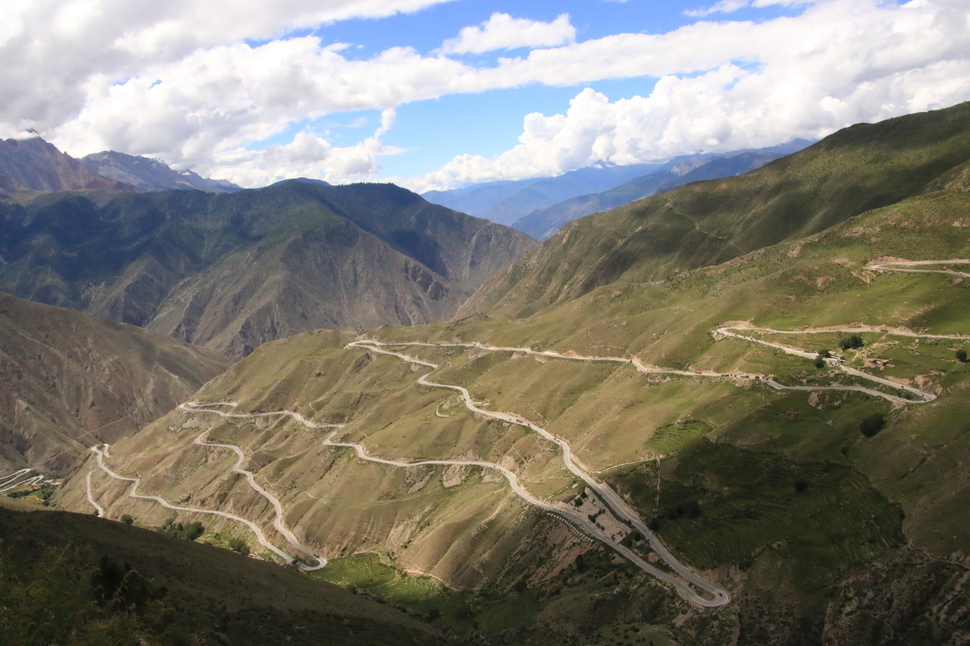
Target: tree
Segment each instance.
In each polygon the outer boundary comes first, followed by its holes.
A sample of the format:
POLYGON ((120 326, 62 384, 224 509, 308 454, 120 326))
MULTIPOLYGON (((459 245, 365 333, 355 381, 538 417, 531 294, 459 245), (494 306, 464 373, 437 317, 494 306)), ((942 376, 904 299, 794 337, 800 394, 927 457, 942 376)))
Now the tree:
POLYGON ((860 335, 855 334, 840 340, 839 346, 842 350, 857 349, 864 346, 864 342, 860 335))
POLYGON ((884 415, 880 413, 876 413, 867 417, 860 422, 860 430, 863 435, 867 437, 872 437, 881 431, 886 426, 886 420, 884 415))
POLYGON ((965 349, 961 348, 961 349, 957 350, 955 354, 957 360, 965 364, 968 360, 968 354, 965 349))
POLYGON ((129 526, 133 524, 134 519, 130 515, 126 514, 125 514, 120 518, 121 522, 129 526))

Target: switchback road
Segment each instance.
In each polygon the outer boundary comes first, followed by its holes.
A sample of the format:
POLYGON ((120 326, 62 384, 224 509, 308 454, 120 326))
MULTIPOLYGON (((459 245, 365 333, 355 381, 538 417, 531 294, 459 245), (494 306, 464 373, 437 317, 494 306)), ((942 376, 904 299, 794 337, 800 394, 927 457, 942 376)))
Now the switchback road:
MULTIPOLYGON (((466 408, 477 414, 528 428, 547 440, 560 446, 563 462, 567 469, 579 478, 605 502, 615 514, 644 536, 652 548, 682 580, 668 574, 647 563, 627 548, 614 542, 600 531, 590 531, 590 523, 579 523, 582 528, 590 533, 648 573, 670 584, 688 601, 704 607, 718 607, 731 601, 727 591, 698 576, 677 560, 653 534, 639 516, 610 486, 595 479, 578 466, 572 458, 572 451, 568 443, 519 415, 503 412, 491 411, 480 407, 473 399, 467 389, 461 386, 434 382, 429 380, 430 372, 419 377, 418 383, 425 386, 450 389, 459 392, 466 408), (703 597, 683 581, 685 580, 707 592, 711 598, 703 597)), ((396 357, 413 364, 424 366, 436 370, 438 365, 401 353, 383 348, 389 346, 410 344, 386 344, 371 340, 360 340, 348 344, 347 348, 358 348, 396 357)), ((515 492, 529 502, 554 513, 559 509, 525 496, 514 486, 515 492)), ((440 344, 444 346, 481 347, 476 344, 440 344)), ((534 353, 576 359, 578 358, 529 350, 534 353)), ((612 360, 608 358, 594 358, 594 360, 612 360)), ((412 344, 426 346, 436 344, 412 344)))

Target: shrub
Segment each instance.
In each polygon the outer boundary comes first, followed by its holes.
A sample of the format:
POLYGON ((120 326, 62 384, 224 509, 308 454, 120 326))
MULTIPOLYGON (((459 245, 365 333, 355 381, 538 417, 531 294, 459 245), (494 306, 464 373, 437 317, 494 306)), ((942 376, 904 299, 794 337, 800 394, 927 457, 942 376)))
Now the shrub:
POLYGON ((234 551, 245 556, 245 555, 249 555, 250 551, 249 546, 245 542, 240 539, 234 538, 229 540, 229 547, 234 551))
POLYGON ((965 364, 968 360, 968 354, 965 349, 961 348, 961 349, 957 350, 955 354, 957 360, 965 364))
POLYGON ((867 437, 872 437, 881 431, 886 426, 886 420, 884 415, 880 413, 876 413, 867 417, 860 422, 860 430, 863 435, 867 437))
POLYGON ((840 339, 839 346, 842 350, 855 349, 863 347, 864 345, 863 339, 858 335, 852 335, 841 340, 840 339))
POLYGON ((199 522, 193 522, 184 525, 181 523, 172 523, 163 528, 163 533, 170 536, 190 541, 194 541, 204 533, 204 526, 199 522))

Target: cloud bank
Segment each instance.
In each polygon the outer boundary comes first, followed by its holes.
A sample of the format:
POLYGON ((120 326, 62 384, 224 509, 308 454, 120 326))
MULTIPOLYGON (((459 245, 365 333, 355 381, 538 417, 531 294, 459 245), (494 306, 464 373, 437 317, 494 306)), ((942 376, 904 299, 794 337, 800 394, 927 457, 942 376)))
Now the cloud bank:
MULTIPOLYGON (((400 105, 460 93, 480 93, 535 84, 580 87, 564 115, 525 114, 518 145, 493 159, 462 153, 437 172, 402 181, 415 188, 446 188, 467 182, 557 174, 599 161, 623 164, 662 159, 680 154, 772 145, 798 137, 817 138, 847 125, 970 100, 970 0, 915 0, 901 5, 875 0, 819 0, 806 4, 797 16, 762 21, 701 20, 664 34, 624 33, 578 42, 568 15, 544 23, 497 13, 480 25, 467 27, 427 55, 409 47, 390 48, 366 60, 355 60, 346 46, 327 44, 305 29, 354 17, 377 17, 423 9, 447 0, 305 0, 133 3, 128 0, 36 0, 4 3, 0 9, 0 136, 14 136, 31 127, 75 156, 106 149, 158 157, 175 166, 253 186, 300 174, 335 181, 377 176, 382 156, 400 152, 381 143, 400 105), (380 110, 383 124, 371 135, 351 146, 333 146, 323 134, 300 126, 333 112, 380 110), (659 79, 649 95, 616 100, 580 86, 597 81, 640 77, 659 79), (269 147, 258 143, 296 128, 289 142, 269 147), (521 55, 479 60, 476 54, 523 49, 521 55)), ((805 4, 791 0, 721 1, 696 15, 711 15, 772 4, 805 4)))

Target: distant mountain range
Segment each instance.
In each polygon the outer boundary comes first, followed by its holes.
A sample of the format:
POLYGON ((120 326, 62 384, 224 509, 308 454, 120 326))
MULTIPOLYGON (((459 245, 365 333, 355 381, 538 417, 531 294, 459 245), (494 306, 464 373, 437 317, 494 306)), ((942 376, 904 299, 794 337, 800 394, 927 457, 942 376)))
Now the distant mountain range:
POLYGON ((191 171, 177 172, 158 160, 111 151, 106 151, 85 156, 79 161, 100 175, 134 187, 136 190, 151 191, 177 189, 195 189, 215 193, 240 191, 240 187, 227 180, 218 180, 206 179, 191 171))
POLYGON ((112 190, 132 190, 130 186, 116 180, 101 176, 80 161, 60 151, 51 144, 38 137, 24 140, 10 139, 0 141, 0 189, 7 191, 57 191, 83 189, 112 190))
POLYGON ((651 172, 604 192, 576 197, 548 207, 540 208, 513 223, 513 227, 540 241, 548 239, 565 224, 586 215, 619 207, 634 201, 696 181, 742 175, 807 146, 810 142, 799 140, 787 145, 768 149, 721 155, 699 155, 679 157, 651 172))
POLYGON ((514 181, 489 182, 447 191, 431 191, 421 194, 427 201, 503 224, 510 225, 538 208, 547 207, 577 196, 604 191, 630 180, 656 170, 661 164, 640 164, 627 166, 602 165, 583 168, 554 177, 514 181))
POLYGON ((193 191, 57 193, 0 198, 0 289, 33 301, 72 308, 168 334, 182 341, 205 345, 239 358, 264 342, 316 328, 354 329, 387 325, 414 325, 448 318, 482 283, 536 244, 524 233, 425 202, 416 194, 388 184, 329 185, 320 181, 291 180, 262 189, 220 194, 193 191))
POLYGON ((663 164, 642 164, 626 166, 592 166, 549 178, 483 183, 449 191, 432 191, 422 194, 428 201, 511 226, 541 241, 549 238, 565 223, 595 212, 612 209, 638 199, 694 181, 744 174, 778 158, 797 152, 811 144, 806 140, 795 140, 790 143, 758 150, 745 150, 728 153, 681 156, 663 164))
POLYGON ((229 192, 242 190, 227 180, 208 180, 190 171, 179 173, 157 160, 114 152, 102 152, 75 159, 39 137, 26 139, 14 139, 0 140, 0 189, 7 191, 60 191, 69 190, 154 191, 176 189, 196 189, 209 192, 229 192))

